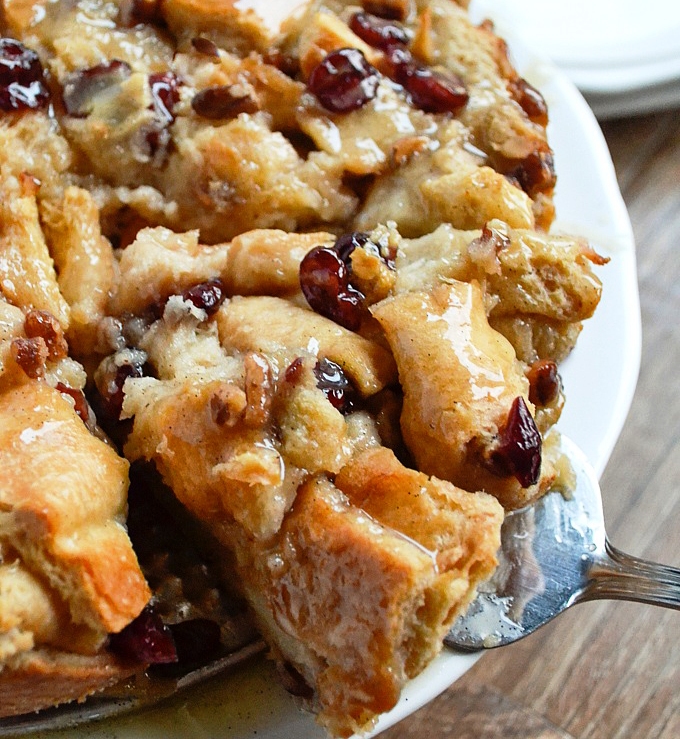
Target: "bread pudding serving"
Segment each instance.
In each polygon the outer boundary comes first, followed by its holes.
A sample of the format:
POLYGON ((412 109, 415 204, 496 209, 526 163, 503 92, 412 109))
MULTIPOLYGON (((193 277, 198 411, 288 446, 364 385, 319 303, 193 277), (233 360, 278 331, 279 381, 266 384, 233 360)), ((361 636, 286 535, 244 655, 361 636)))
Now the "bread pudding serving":
POLYGON ((247 615, 331 736, 367 731, 441 648, 443 636, 495 567, 504 510, 519 509, 563 482, 556 424, 564 401, 558 367, 599 302, 601 286, 591 266, 605 262, 581 238, 550 235, 556 175, 546 133, 548 110, 540 93, 519 75, 490 23, 471 24, 464 3, 451 0, 312 0, 273 34, 254 12, 222 0, 4 0, 0 49, 0 495, 0 716, 9 717, 83 698, 183 658, 179 637, 187 623, 209 625, 205 662, 225 651, 226 589, 246 603, 247 615), (160 576, 155 566, 186 550, 200 551, 199 540, 211 541, 212 579, 189 598, 191 575, 160 576), (144 542, 168 520, 174 528, 147 557, 144 542))

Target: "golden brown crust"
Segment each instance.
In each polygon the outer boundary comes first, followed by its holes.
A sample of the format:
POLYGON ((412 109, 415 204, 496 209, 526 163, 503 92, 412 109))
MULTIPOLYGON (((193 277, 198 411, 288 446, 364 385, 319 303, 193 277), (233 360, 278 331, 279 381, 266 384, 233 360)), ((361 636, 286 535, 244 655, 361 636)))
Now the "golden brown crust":
POLYGON ((29 713, 51 706, 74 700, 81 701, 91 695, 119 682, 134 673, 138 668, 121 662, 107 653, 101 653, 95 656, 85 656, 48 649, 39 649, 25 654, 10 667, 0 672, 0 718, 29 713))
POLYGON ((493 494, 508 508, 521 507, 548 489, 551 478, 545 469, 541 484, 524 487, 511 475, 499 475, 488 470, 486 454, 506 422, 515 398, 522 397, 528 402, 528 384, 509 341, 488 326, 480 284, 451 281, 427 292, 419 291, 405 292, 391 297, 373 307, 372 312, 383 327, 398 365, 404 400, 401 423, 404 440, 422 471, 453 482, 466 490, 484 490, 493 494))
POLYGON ((7 390, 0 395, 0 458, 5 477, 0 497, 0 536, 3 546, 10 547, 27 566, 40 573, 68 606, 74 624, 82 624, 104 635, 121 629, 139 613, 149 598, 149 593, 123 525, 128 465, 108 446, 90 433, 67 400, 58 391, 36 380, 7 390))

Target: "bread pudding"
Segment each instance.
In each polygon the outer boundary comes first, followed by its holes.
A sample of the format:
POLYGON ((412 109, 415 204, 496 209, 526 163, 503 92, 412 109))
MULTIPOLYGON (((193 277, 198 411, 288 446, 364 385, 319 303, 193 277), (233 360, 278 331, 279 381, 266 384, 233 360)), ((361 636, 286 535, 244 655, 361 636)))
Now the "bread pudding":
POLYGON ((294 674, 319 722, 335 737, 366 731, 438 652, 444 635, 495 567, 504 511, 524 506, 561 483, 557 423, 564 400, 558 369, 600 300, 600 283, 591 266, 604 263, 582 238, 550 235, 555 174, 546 132, 548 112, 541 94, 517 73, 491 23, 471 24, 464 4, 446 0, 311 0, 273 35, 254 13, 229 0, 4 0, 0 66, 0 452, 6 474, 0 490, 0 716, 7 717, 85 697, 161 663, 183 660, 177 637, 188 622, 212 623, 205 661, 225 649, 224 591, 235 588, 276 660, 294 674), (167 562, 170 548, 191 551, 208 539, 215 572, 192 600, 185 597, 189 576, 161 577, 149 562, 167 562), (147 528, 163 527, 179 526, 149 557, 142 556, 147 528), (145 519, 138 511, 150 502, 168 511, 145 519))

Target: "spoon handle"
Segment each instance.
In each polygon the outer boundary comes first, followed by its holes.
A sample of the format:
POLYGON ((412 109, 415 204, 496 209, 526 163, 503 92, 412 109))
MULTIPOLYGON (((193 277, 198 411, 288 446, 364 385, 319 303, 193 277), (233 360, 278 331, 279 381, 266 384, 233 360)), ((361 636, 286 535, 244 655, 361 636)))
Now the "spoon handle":
POLYGON ((588 572, 588 583, 577 599, 581 601, 600 599, 621 599, 666 607, 680 610, 680 569, 647 561, 625 553, 613 546, 609 541, 605 539, 605 551, 601 556, 594 559, 588 572))

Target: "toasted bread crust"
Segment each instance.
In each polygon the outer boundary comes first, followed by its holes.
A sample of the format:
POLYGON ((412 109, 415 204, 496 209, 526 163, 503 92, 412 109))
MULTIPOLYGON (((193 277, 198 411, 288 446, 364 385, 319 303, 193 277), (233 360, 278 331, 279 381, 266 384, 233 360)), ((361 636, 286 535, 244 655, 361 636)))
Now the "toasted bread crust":
POLYGON ((25 654, 11 665, 0 672, 0 718, 29 713, 71 701, 81 701, 91 695, 119 682, 134 673, 140 667, 121 662, 108 653, 103 653, 93 656, 87 656, 47 649, 38 649, 25 654))

